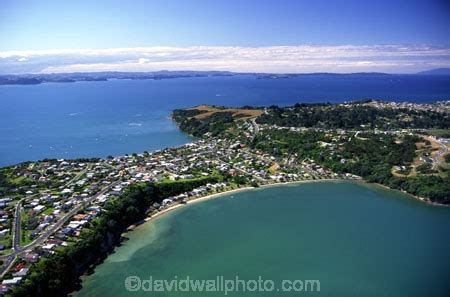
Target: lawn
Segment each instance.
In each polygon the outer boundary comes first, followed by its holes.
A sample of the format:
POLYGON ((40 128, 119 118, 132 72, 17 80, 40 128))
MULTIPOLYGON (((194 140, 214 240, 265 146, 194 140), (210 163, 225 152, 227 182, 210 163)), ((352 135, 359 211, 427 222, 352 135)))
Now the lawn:
POLYGON ((43 212, 44 215, 49 215, 53 213, 54 209, 55 208, 51 207, 49 208, 48 208, 45 210, 43 212))
POLYGON ((20 245, 23 246, 24 246, 32 242, 33 240, 29 238, 29 234, 33 233, 32 232, 31 230, 22 229, 21 232, 20 245))

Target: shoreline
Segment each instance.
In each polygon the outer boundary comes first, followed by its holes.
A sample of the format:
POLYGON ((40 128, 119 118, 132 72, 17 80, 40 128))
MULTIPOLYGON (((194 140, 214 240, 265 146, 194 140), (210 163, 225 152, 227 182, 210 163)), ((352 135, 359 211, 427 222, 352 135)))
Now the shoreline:
POLYGON ((167 213, 172 211, 185 205, 197 203, 212 199, 217 198, 224 195, 241 192, 253 189, 257 189, 258 188, 246 186, 248 187, 246 187, 238 188, 218 193, 215 193, 200 197, 189 200, 185 203, 176 203, 170 206, 169 207, 157 212, 152 215, 147 216, 144 220, 145 221, 144 223, 151 221, 167 213))
MULTIPOLYGON (((224 195, 229 195, 235 193, 243 192, 251 190, 255 190, 273 187, 278 186, 285 186, 292 185, 309 183, 328 182, 336 182, 349 181, 366 185, 374 185, 380 187, 384 189, 393 191, 397 191, 404 194, 410 198, 428 205, 445 207, 449 207, 450 205, 441 204, 433 202, 428 199, 414 195, 402 190, 394 189, 384 185, 376 183, 369 183, 363 179, 359 180, 334 178, 332 179, 306 180, 277 183, 268 184, 257 187, 245 186, 247 187, 238 188, 218 193, 215 193, 200 197, 189 200, 185 203, 177 203, 146 217, 143 224, 147 222, 152 221, 172 211, 185 205, 201 202, 217 198, 224 195)), ((132 228, 128 231, 131 231, 135 228, 132 228)), ((133 227, 137 227, 136 225, 133 227)))
MULTIPOLYGON (((157 212, 152 215, 148 216, 144 219, 145 223, 153 220, 180 207, 190 204, 197 203, 209 200, 220 197, 220 196, 252 190, 255 190, 277 186, 291 185, 307 183, 323 182, 340 181, 349 181, 345 179, 322 179, 320 180, 310 180, 294 181, 279 183, 268 184, 257 187, 245 186, 247 187, 238 188, 218 193, 215 193, 200 197, 189 200, 185 203, 177 203, 167 208, 157 212)), ((355 179, 350 181, 356 181, 355 179)), ((132 231, 133 229, 129 230, 132 231)))
MULTIPOLYGON (((141 225, 147 222, 152 221, 168 213, 185 205, 202 202, 220 197, 220 196, 252 190, 256 190, 278 186, 283 186, 299 184, 310 183, 324 182, 341 181, 347 181, 360 182, 367 183, 359 180, 335 179, 322 179, 320 180, 308 180, 294 181, 279 183, 275 183, 263 185, 256 187, 247 186, 245 187, 233 189, 218 193, 215 193, 200 197, 189 200, 185 203, 176 203, 162 210, 150 215, 146 217, 141 225)), ((130 225, 134 227, 129 229, 127 232, 133 230, 138 225, 130 225)))
MULTIPOLYGON (((351 182, 367 186, 375 186, 385 190, 394 190, 406 195, 406 197, 415 201, 419 201, 426 204, 436 206, 450 206, 448 205, 438 204, 424 200, 419 197, 400 190, 392 189, 386 186, 376 183, 369 183, 361 178, 360 180, 350 179, 334 178, 332 179, 304 180, 268 184, 257 187, 245 186, 245 187, 233 189, 219 193, 215 193, 189 200, 185 203, 177 203, 172 205, 167 208, 150 215, 143 219, 142 223, 130 225, 122 234, 123 237, 126 237, 128 233, 134 231, 136 227, 142 226, 149 222, 154 221, 175 210, 185 205, 190 204, 198 203, 218 198, 222 196, 253 190, 275 187, 313 183, 332 182, 351 182)), ((116 252, 116 248, 121 246, 115 246, 113 250, 107 257, 116 252)), ((79 277, 82 279, 87 276, 85 272, 79 277)), ((81 290, 79 288, 71 293, 72 294, 81 290)), ((97 263, 94 268, 98 266, 97 263)))
POLYGON ((413 199, 421 202, 428 205, 442 207, 450 207, 450 204, 443 204, 434 202, 427 198, 415 195, 407 192, 407 191, 391 188, 385 185, 378 183, 370 183, 366 181, 362 180, 360 181, 368 185, 375 185, 383 188, 389 190, 393 191, 397 191, 408 196, 409 197, 413 199))

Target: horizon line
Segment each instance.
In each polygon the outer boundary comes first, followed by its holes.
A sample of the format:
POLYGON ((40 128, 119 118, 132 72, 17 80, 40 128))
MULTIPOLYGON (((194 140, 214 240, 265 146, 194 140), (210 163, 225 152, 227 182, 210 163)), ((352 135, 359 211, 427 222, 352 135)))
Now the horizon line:
POLYGON ((251 73, 275 73, 279 74, 296 73, 352 73, 369 72, 401 74, 414 73, 431 69, 450 67, 450 47, 420 44, 416 45, 350 45, 308 45, 251 47, 225 46, 166 47, 168 46, 95 49, 62 49, 18 51, 0 51, 0 73, 7 74, 69 73, 106 72, 110 71, 125 72, 151 72, 164 70, 173 71, 223 71, 251 73))

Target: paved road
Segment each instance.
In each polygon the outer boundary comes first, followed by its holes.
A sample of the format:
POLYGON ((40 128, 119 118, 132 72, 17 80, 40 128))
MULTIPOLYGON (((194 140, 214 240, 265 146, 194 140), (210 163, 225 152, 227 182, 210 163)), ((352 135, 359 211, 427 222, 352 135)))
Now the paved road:
POLYGON ((431 142, 437 143, 440 147, 440 150, 436 153, 434 157, 431 158, 433 162, 433 169, 437 169, 438 165, 442 162, 438 159, 441 158, 443 156, 448 153, 448 149, 445 143, 443 142, 430 137, 424 137, 431 142))
POLYGON ((86 166, 86 168, 81 171, 74 177, 66 183, 63 187, 66 188, 70 186, 78 179, 90 169, 91 169, 93 165, 91 164, 90 164, 86 166))
POLYGON ((257 119, 253 118, 250 120, 253 126, 254 130, 254 131, 251 141, 253 141, 258 133, 259 131, 259 126, 256 122, 256 120, 257 119))
POLYGON ((16 258, 16 255, 12 254, 10 254, 7 258, 3 259, 2 258, 3 264, 0 268, 0 277, 3 277, 12 267, 16 258))
POLYGON ((32 249, 38 245, 42 244, 45 240, 59 229, 73 216, 92 202, 97 198, 102 195, 106 193, 110 188, 118 184, 120 182, 116 182, 111 184, 95 195, 78 204, 74 207, 54 224, 52 225, 42 234, 39 237, 29 244, 25 246, 20 248, 16 253, 21 253, 28 250, 32 249))
MULTIPOLYGON (((20 200, 16 206, 13 227, 14 232, 13 233, 13 249, 16 251, 20 250, 21 228, 21 206, 23 202, 29 200, 30 198, 34 198, 39 194, 35 194, 35 195, 30 196, 20 200)), ((92 166, 90 163, 85 169, 81 171, 74 177, 66 183, 63 187, 66 188, 68 187, 78 179, 89 170, 92 166)))
POLYGON ((16 251, 20 248, 21 230, 22 230, 21 225, 21 213, 22 203, 24 199, 21 199, 16 205, 15 210, 15 214, 13 224, 13 236, 12 240, 13 246, 13 250, 16 251))
MULTIPOLYGON (((69 219, 86 205, 90 203, 105 192, 110 188, 118 183, 117 182, 107 187, 99 193, 95 195, 79 205, 78 205, 48 229, 36 239, 25 247, 20 247, 21 231, 22 230, 21 223, 21 209, 23 201, 26 201, 38 195, 36 194, 22 199, 16 204, 15 213, 14 213, 12 241, 13 253, 6 255, 0 255, 0 259, 4 262, 0 267, 0 276, 2 277, 12 266, 17 256, 24 252, 32 249, 38 245, 42 244, 45 240, 60 228, 69 219)), ((68 187, 77 180, 90 169, 92 168, 92 164, 89 164, 85 169, 80 172, 63 186, 64 188, 68 187)))
POLYGON ((436 141, 440 146, 440 150, 436 155, 434 158, 436 168, 439 163, 440 163, 439 158, 440 158, 446 154, 448 153, 448 149, 444 142, 436 141))
MULTIPOLYGON (((121 182, 118 181, 111 184, 95 195, 78 204, 74 207, 54 224, 47 229, 37 238, 29 244, 23 247, 17 246, 14 247, 14 252, 10 254, 0 256, 0 260, 4 261, 4 264, 0 268, 0 275, 4 275, 10 268, 16 257, 35 248, 35 247, 40 245, 66 223, 69 219, 96 199, 96 198, 105 193, 111 188, 115 186, 121 182)), ((20 242, 20 237, 18 238, 19 242, 20 242)))

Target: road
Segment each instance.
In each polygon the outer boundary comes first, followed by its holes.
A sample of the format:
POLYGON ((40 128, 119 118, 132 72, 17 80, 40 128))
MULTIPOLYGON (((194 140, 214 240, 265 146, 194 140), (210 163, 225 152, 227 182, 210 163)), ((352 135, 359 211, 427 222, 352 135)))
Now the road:
POLYGON ((253 118, 250 120, 253 126, 254 130, 254 131, 251 141, 253 141, 258 133, 259 133, 259 126, 256 122, 256 120, 257 119, 253 118))
POLYGON ((63 186, 65 188, 69 187, 70 186, 84 174, 87 173, 88 170, 92 168, 92 164, 90 164, 86 166, 86 168, 81 171, 74 177, 63 186))
MULTIPOLYGON (((13 224, 13 247, 14 251, 20 250, 21 228, 21 206, 23 202, 29 200, 30 198, 34 198, 38 195, 37 194, 30 196, 23 199, 18 202, 16 206, 13 224)), ((86 168, 81 171, 74 177, 66 183, 63 187, 65 188, 70 186, 71 185, 90 169, 93 167, 90 163, 86 168)))
POLYGON ((21 213, 22 203, 24 199, 22 199, 16 204, 15 211, 15 212, 13 224, 13 231, 12 242, 13 250, 16 251, 20 248, 21 230, 22 230, 21 225, 21 213))
MULTIPOLYGON (((29 244, 23 247, 18 246, 14 245, 14 252, 10 254, 0 256, 0 258, 4 263, 0 268, 0 275, 4 275, 11 267, 15 259, 22 254, 31 250, 40 245, 59 229, 73 216, 92 202, 101 195, 105 194, 109 189, 115 186, 120 183, 120 180, 109 185, 102 190, 98 193, 72 208, 69 212, 62 217, 55 223, 48 228, 37 238, 29 244)), ((20 237, 18 238, 19 242, 20 242, 20 237)), ((15 240, 17 240, 16 237, 15 235, 15 240)))
POLYGON ((433 169, 437 169, 439 164, 442 162, 439 159, 448 153, 448 149, 445 143, 445 142, 437 140, 437 139, 430 137, 424 137, 428 140, 433 143, 434 143, 438 144, 440 148, 438 152, 432 157, 431 158, 433 162, 433 169))
POLYGON ((440 162, 439 158, 440 158, 447 154, 448 153, 448 149, 444 142, 436 141, 440 146, 440 150, 439 151, 435 156, 434 159, 433 157, 434 163, 436 168, 437 166, 440 162))

